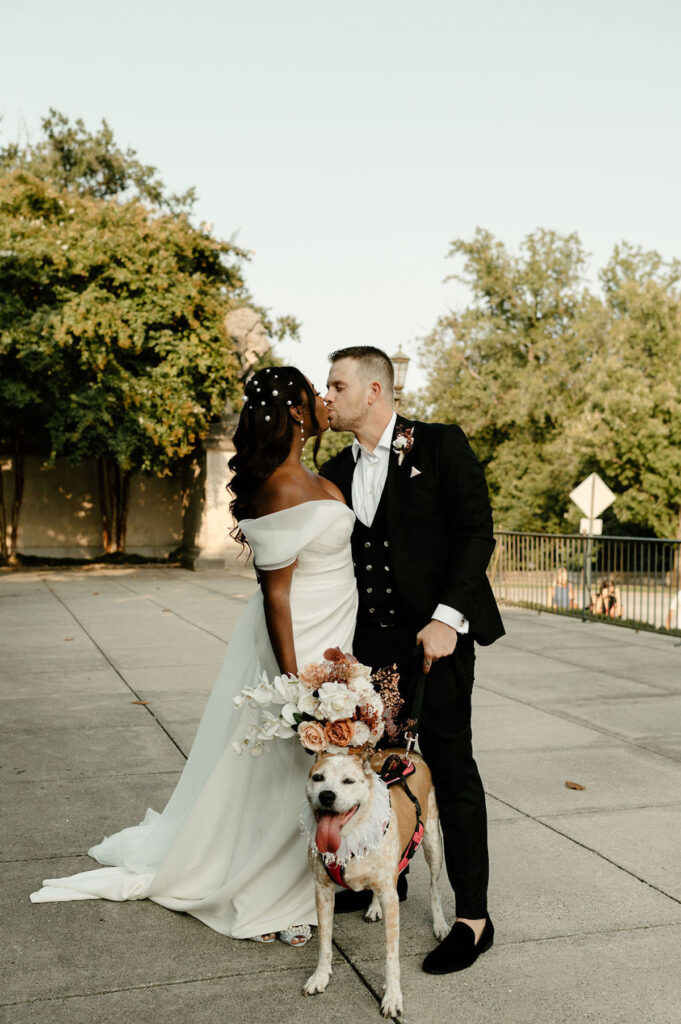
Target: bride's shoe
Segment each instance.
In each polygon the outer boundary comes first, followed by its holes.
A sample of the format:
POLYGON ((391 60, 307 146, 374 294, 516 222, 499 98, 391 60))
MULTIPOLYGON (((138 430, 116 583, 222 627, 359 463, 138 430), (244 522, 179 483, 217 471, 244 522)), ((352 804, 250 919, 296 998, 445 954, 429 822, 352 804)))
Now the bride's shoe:
POLYGON ((264 933, 266 934, 253 936, 249 937, 250 941, 262 943, 267 944, 274 942, 276 937, 276 933, 264 933))
POLYGON ((291 946, 298 947, 305 945, 312 938, 312 930, 310 925, 305 924, 291 926, 279 932, 278 935, 281 941, 291 946))

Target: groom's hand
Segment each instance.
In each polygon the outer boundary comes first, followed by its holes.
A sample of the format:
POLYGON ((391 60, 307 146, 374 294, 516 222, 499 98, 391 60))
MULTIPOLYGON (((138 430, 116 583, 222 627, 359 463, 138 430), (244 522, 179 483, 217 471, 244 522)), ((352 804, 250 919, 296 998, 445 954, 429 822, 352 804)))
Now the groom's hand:
POLYGON ((428 673, 433 663, 441 658, 449 656, 454 652, 458 637, 456 630, 452 627, 438 620, 431 620, 417 635, 416 642, 423 646, 423 673, 428 673))

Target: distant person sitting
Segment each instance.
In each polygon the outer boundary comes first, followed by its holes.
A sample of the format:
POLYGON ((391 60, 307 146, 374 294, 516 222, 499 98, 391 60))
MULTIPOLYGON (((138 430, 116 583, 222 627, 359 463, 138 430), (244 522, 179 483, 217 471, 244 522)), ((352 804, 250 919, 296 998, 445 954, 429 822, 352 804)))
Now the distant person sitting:
POLYGON ((677 629, 681 626, 681 620, 679 614, 679 609, 681 606, 681 588, 672 596, 666 620, 666 627, 668 630, 677 629))
POLYGON ((614 581, 605 578, 600 585, 593 609, 596 615, 613 618, 621 617, 622 613, 621 605, 614 581))
POLYGON ((562 568, 558 570, 553 586, 550 588, 549 597, 549 604, 552 609, 563 610, 573 609, 575 605, 573 591, 568 579, 568 573, 566 568, 562 568))

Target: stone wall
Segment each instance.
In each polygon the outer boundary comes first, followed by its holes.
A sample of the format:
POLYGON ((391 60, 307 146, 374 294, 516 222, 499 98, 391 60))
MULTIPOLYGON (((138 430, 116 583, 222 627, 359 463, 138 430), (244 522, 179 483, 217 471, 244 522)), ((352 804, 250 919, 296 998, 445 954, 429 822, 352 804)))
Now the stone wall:
MULTIPOLYGON (((19 523, 18 550, 22 554, 55 557, 93 557, 102 553, 101 526, 97 485, 97 467, 94 461, 71 467, 63 460, 57 460, 54 469, 42 469, 44 461, 40 456, 27 456, 25 466, 25 487, 19 523)), ((179 477, 159 477, 138 473, 131 479, 127 540, 127 552, 154 557, 164 557, 181 543, 183 532, 182 484, 179 477)), ((9 513, 13 492, 13 485, 10 460, 4 457, 0 462, 3 468, 5 506, 9 513)))

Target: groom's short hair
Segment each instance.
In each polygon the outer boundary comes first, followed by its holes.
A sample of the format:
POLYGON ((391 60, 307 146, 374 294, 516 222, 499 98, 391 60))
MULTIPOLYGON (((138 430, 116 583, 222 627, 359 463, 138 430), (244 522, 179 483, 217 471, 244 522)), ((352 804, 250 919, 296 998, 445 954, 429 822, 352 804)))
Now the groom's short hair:
POLYGON ((382 386, 387 398, 392 399, 394 392, 394 372, 393 365, 388 355, 376 346, 351 346, 332 352, 329 357, 331 363, 348 358, 355 360, 359 365, 359 371, 362 377, 377 380, 382 386))

